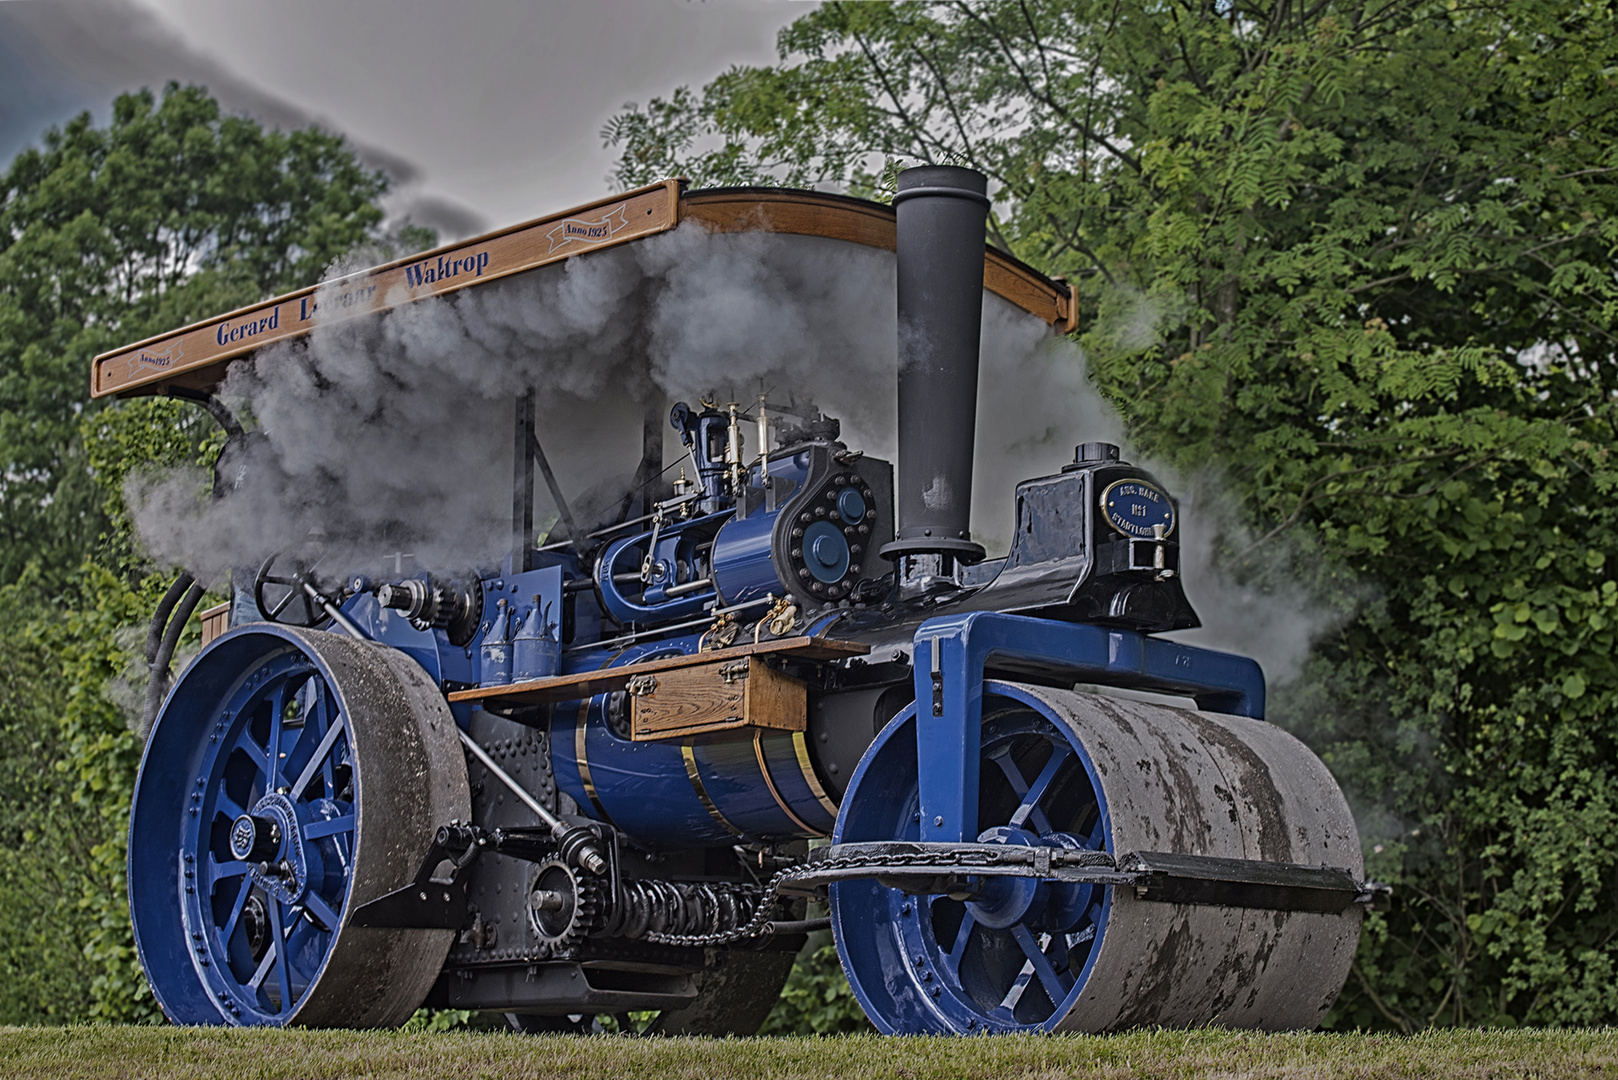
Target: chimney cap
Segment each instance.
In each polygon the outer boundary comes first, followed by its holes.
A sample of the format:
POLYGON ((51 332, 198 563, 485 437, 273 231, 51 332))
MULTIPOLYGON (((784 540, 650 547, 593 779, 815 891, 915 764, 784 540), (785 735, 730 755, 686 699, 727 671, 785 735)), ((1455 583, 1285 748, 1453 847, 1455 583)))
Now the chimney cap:
POLYGON ((1064 467, 1064 472, 1100 463, 1120 461, 1120 448, 1115 444, 1100 441, 1080 443, 1075 449, 1075 457, 1074 462, 1064 467))
POLYGON ((987 208, 990 204, 987 194, 987 176, 973 169, 955 166, 927 165, 913 167, 899 172, 897 179, 897 189, 892 201, 895 206, 909 199, 922 196, 953 197, 978 202, 987 208))

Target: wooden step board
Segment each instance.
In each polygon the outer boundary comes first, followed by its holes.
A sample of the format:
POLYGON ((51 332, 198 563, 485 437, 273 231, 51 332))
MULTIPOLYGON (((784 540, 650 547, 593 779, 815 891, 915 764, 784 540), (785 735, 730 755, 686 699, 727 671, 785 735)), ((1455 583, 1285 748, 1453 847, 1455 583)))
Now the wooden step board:
POLYGON ((862 643, 819 637, 795 637, 659 659, 621 666, 490 687, 480 687, 452 692, 448 696, 449 702, 483 702, 502 708, 517 705, 536 705, 578 700, 598 694, 625 689, 631 677, 758 656, 789 656, 797 659, 827 661, 868 654, 870 648, 862 643))

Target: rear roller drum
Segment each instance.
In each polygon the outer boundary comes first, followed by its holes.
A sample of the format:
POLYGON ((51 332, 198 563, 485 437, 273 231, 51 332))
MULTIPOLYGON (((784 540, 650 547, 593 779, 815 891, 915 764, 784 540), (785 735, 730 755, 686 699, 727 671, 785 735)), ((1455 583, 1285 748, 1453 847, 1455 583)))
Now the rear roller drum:
MULTIPOLYGON (((831 886, 831 914, 841 960, 857 999, 880 1031, 897 1034, 1070 1030, 1100 1032, 1141 1025, 1188 1026, 1212 1024, 1273 1030, 1315 1027, 1343 984, 1359 937, 1360 909, 1332 915, 1148 902, 1114 888, 999 877, 972 896, 911 896, 873 880, 845 881, 831 886)), ((1261 721, 1009 683, 984 685, 977 842, 1128 852, 1143 851, 1338 866, 1361 872, 1358 840, 1346 802, 1324 766, 1298 740, 1261 721)), ((919 839, 916 725, 913 705, 884 729, 857 768, 843 803, 833 843, 919 839)))
POLYGON ((354 927, 348 920, 358 906, 412 881, 438 825, 471 816, 466 771, 453 719, 436 687, 412 660, 394 650, 319 631, 252 623, 215 640, 182 676, 157 720, 137 779, 129 846, 130 904, 138 951, 154 995, 167 1016, 178 1023, 368 1027, 398 1024, 417 1008, 441 969, 453 931, 354 927))

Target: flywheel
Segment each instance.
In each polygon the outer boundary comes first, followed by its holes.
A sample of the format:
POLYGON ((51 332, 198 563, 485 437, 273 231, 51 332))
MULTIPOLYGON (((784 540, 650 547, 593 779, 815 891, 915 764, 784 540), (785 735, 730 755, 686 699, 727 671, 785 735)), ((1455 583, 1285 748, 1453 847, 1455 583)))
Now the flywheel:
POLYGON ((159 716, 143 757, 132 807, 128 864, 130 906, 139 957, 158 1004, 174 1023, 375 1028, 401 1023, 418 1007, 442 968, 453 930, 358 927, 349 922, 356 908, 412 881, 439 824, 471 817, 467 775, 453 717, 438 689, 415 662, 396 650, 320 631, 257 622, 229 632, 210 644, 178 680, 159 716))

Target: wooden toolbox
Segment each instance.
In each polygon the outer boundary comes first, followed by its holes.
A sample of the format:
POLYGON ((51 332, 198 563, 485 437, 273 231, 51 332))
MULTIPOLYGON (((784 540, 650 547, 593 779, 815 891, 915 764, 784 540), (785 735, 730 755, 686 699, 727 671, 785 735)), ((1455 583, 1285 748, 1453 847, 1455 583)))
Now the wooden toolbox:
POLYGON ((653 741, 729 732, 749 734, 756 729, 797 733, 806 730, 807 704, 805 682, 768 665, 764 656, 752 656, 687 666, 633 676, 626 686, 631 702, 631 734, 634 741, 653 741))

